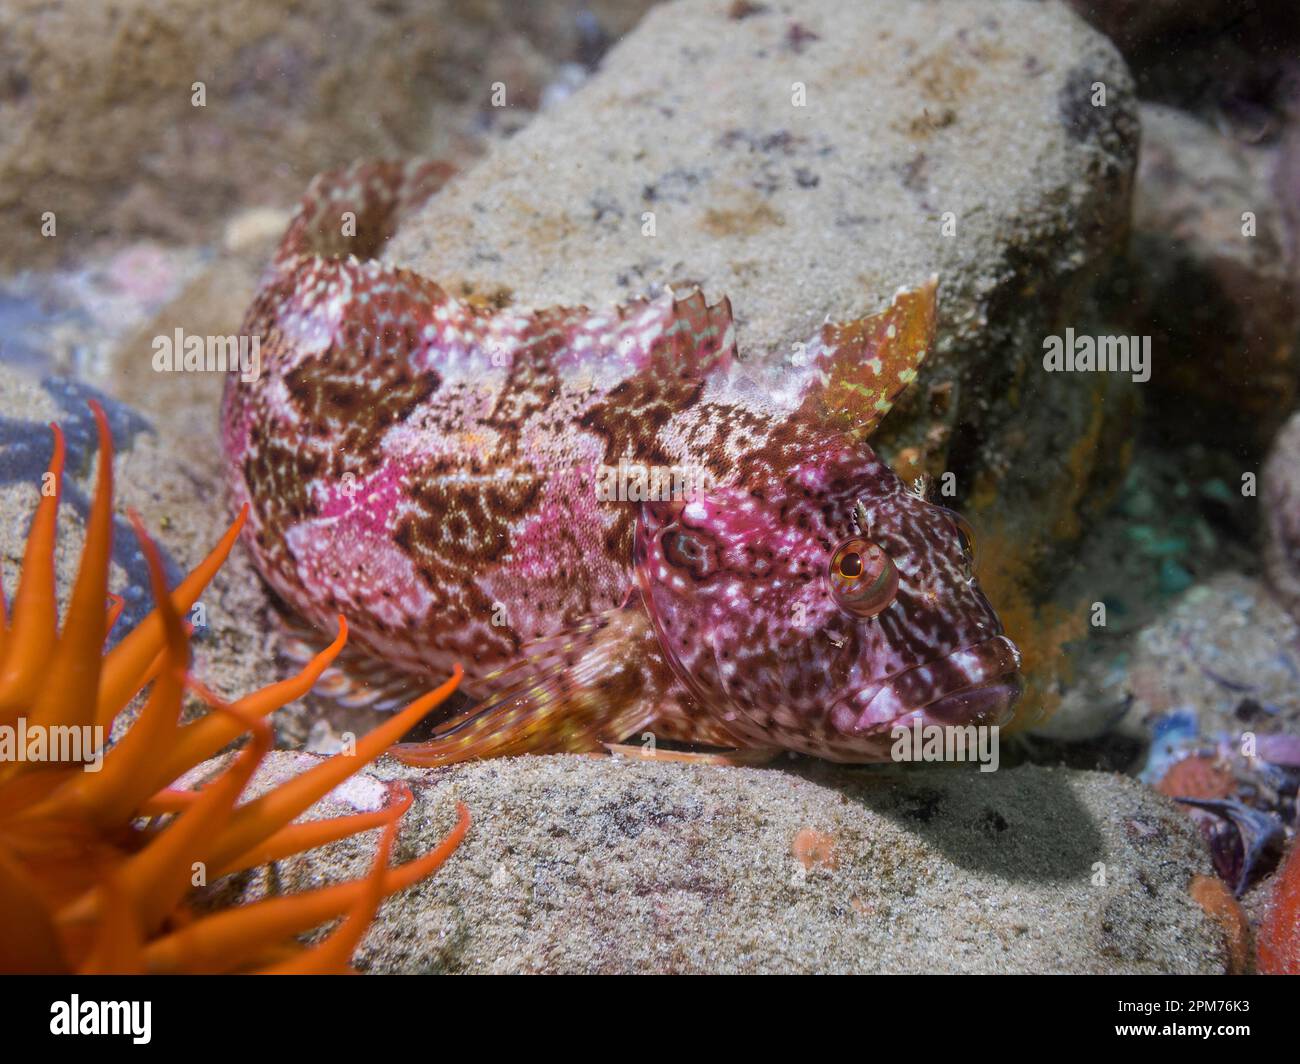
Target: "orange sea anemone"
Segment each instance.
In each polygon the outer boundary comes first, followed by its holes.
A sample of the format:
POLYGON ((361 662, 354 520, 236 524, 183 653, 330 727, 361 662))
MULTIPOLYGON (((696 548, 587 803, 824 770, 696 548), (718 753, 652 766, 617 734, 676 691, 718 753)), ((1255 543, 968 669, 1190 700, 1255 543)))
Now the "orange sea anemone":
POLYGON ((412 800, 408 787, 393 784, 386 809, 296 825, 293 819, 383 751, 455 689, 461 670, 358 742, 354 754, 334 756, 257 799, 236 803, 271 745, 267 714, 306 693, 343 647, 347 628, 299 674, 225 706, 188 676, 189 636, 181 619, 228 555, 245 520, 242 513, 214 550, 170 595, 165 587, 158 551, 132 515, 151 573, 156 609, 106 656, 102 648, 122 602, 105 609, 112 530, 112 447, 106 417, 94 403, 100 446, 97 489, 88 518, 81 564, 61 633, 57 631, 54 564, 56 522, 65 446, 57 425, 47 484, 32 523, 11 618, 0 587, 0 972, 325 972, 347 970, 351 956, 384 897, 434 872, 465 837, 470 817, 461 804, 457 826, 437 848, 406 865, 387 867, 399 819, 412 800), (192 906, 191 886, 377 827, 384 828, 373 872, 365 879, 208 913, 192 906), (169 785, 244 733, 251 738, 220 776, 199 791, 177 790, 169 785), (107 734, 115 717, 147 684, 151 689, 133 724, 107 752, 84 745, 74 761, 64 756, 77 737, 107 734), (187 725, 179 724, 186 689, 205 699, 213 711, 187 725), (339 915, 346 918, 322 942, 305 948, 294 937, 339 915))

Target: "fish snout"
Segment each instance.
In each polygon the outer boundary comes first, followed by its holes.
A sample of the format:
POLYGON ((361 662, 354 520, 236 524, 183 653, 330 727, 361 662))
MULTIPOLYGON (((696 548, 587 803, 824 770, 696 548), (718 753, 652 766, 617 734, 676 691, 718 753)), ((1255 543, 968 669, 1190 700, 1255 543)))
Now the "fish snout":
POLYGON ((837 705, 831 716, 834 724, 841 732, 859 735, 885 729, 904 716, 921 710, 927 723, 946 725, 960 724, 995 725, 1007 724, 1022 690, 1019 651, 1007 636, 998 635, 925 663, 907 669, 837 705))

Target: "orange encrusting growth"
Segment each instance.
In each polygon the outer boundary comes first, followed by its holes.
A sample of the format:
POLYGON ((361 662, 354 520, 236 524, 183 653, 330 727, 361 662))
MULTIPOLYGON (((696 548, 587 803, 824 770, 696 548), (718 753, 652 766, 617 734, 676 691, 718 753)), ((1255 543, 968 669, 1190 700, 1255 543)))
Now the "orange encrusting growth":
POLYGON ((1221 879, 1215 875, 1195 875, 1188 887, 1189 895, 1222 930, 1227 959, 1227 974, 1245 974, 1248 970, 1250 935, 1249 923, 1239 903, 1221 879))
POLYGON ((347 628, 341 616, 339 637, 297 675, 226 706, 188 675, 189 637, 181 618, 226 559, 246 518, 242 512, 214 551, 169 595, 157 550, 132 514, 151 574, 156 609, 105 657, 102 645, 123 604, 107 590, 112 531, 112 444, 104 412, 93 402, 101 452, 95 497, 88 519, 81 565, 61 633, 58 629, 53 555, 66 445, 56 425, 53 457, 31 528, 12 614, 0 587, 0 725, 52 736, 57 729, 108 729, 116 715, 147 685, 150 689, 138 717, 93 772, 77 761, 28 760, 22 753, 0 762, 0 971, 23 973, 78 972, 343 972, 384 897, 434 872, 465 838, 470 816, 462 804, 455 828, 436 849, 402 866, 387 867, 399 820, 413 799, 405 784, 389 784, 389 800, 380 811, 299 824, 291 822, 387 747, 455 690, 462 670, 362 739, 353 754, 335 756, 253 801, 237 802, 272 744, 266 715, 306 693, 344 646, 347 628), (212 913, 197 912, 188 902, 193 876, 201 868, 207 881, 374 828, 384 829, 372 874, 364 879, 212 913), (217 778, 197 792, 172 789, 171 782, 243 734, 250 739, 217 778), (182 727, 179 715, 185 690, 197 692, 213 712, 182 727), (293 937, 342 915, 344 919, 322 942, 305 949, 293 937))
POLYGON ((1300 975, 1300 842, 1293 842, 1290 855, 1275 878, 1275 884, 1267 913, 1260 927, 1258 938, 1258 971, 1262 974, 1279 974, 1300 975))

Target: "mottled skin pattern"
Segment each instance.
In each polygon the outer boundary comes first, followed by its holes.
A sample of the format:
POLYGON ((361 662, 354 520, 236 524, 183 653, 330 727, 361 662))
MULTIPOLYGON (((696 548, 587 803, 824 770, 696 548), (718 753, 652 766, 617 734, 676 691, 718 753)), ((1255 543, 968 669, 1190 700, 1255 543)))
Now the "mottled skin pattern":
POLYGON ((247 316, 243 331, 260 337, 263 374, 253 385, 230 381, 223 406, 224 440, 234 500, 250 502, 249 542, 265 579, 301 617, 327 633, 345 613, 375 676, 394 669, 422 684, 463 663, 476 706, 402 756, 424 765, 502 753, 592 749, 642 733, 724 747, 790 749, 848 762, 886 759, 894 722, 1000 723, 1011 714, 1019 659, 971 574, 971 560, 956 518, 905 487, 863 440, 911 380, 934 335, 935 285, 901 294, 878 316, 825 327, 788 364, 758 371, 738 359, 729 303, 665 295, 611 310, 498 308, 455 299, 432 282, 371 259, 396 222, 448 176, 441 168, 370 163, 315 180, 247 316), (884 550, 897 572, 897 593, 875 617, 849 611, 831 592, 827 568, 840 545, 857 535, 884 550), (597 470, 622 462, 705 469, 711 486, 689 500, 600 501, 597 470), (356 216, 356 236, 341 235, 347 211, 356 216))

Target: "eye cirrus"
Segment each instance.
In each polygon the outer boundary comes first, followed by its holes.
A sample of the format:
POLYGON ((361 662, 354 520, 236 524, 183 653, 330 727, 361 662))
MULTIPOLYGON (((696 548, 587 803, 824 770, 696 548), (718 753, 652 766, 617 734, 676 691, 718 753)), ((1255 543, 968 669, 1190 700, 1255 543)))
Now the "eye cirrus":
POLYGON ((859 617, 866 618, 876 616, 893 602, 897 594, 899 583, 897 570, 890 556, 879 546, 865 539, 855 538, 846 541, 838 547, 831 559, 828 576, 832 597, 841 608, 859 617))
POLYGON ((974 530, 970 524, 962 515, 951 509, 942 508, 947 515, 953 522, 956 529, 959 544, 962 551, 964 567, 964 574, 967 579, 973 579, 975 574, 975 535, 974 530))

